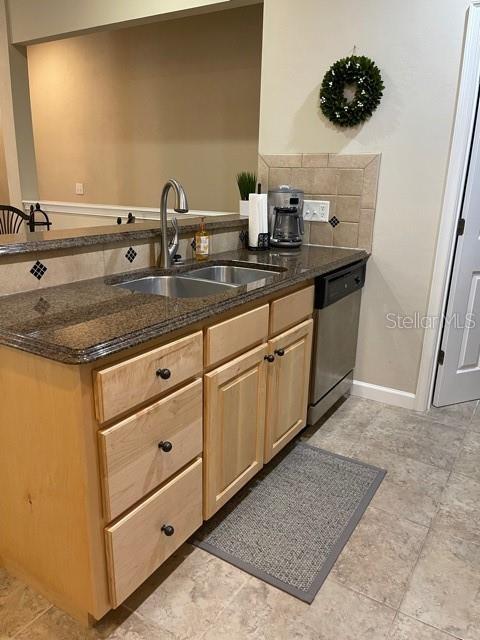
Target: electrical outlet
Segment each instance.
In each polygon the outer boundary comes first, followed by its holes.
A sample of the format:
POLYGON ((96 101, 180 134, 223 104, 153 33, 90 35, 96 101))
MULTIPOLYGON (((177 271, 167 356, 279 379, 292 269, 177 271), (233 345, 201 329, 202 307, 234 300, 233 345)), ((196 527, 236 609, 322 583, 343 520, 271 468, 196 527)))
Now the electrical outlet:
POLYGON ((84 183, 76 183, 75 186, 75 194, 78 195, 83 195, 85 194, 85 190, 84 183))
POLYGON ((314 221, 329 222, 329 215, 330 201, 304 200, 304 209, 303 211, 304 219, 308 221, 314 221))

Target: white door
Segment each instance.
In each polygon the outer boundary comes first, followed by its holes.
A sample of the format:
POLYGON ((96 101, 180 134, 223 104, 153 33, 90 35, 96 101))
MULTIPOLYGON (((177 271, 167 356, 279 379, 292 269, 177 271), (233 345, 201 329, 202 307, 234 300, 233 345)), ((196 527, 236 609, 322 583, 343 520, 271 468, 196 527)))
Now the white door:
POLYGON ((472 148, 455 256, 440 351, 433 403, 436 407, 473 400, 480 398, 480 119, 477 111, 477 123, 472 148), (463 220, 464 225, 463 234, 461 228, 463 220))

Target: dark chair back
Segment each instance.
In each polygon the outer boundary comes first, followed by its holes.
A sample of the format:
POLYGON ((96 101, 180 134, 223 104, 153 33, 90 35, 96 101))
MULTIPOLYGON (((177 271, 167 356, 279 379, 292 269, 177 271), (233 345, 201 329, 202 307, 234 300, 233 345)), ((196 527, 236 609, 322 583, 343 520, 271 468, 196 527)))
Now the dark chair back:
POLYGON ((47 231, 49 231, 52 224, 46 212, 40 208, 40 204, 36 203, 35 208, 32 204, 30 207, 30 212, 29 221, 28 225, 31 232, 35 231, 37 227, 46 227, 47 231))
POLYGON ((0 205, 0 234, 15 234, 19 232, 23 223, 29 221, 29 216, 21 210, 9 205, 0 205))

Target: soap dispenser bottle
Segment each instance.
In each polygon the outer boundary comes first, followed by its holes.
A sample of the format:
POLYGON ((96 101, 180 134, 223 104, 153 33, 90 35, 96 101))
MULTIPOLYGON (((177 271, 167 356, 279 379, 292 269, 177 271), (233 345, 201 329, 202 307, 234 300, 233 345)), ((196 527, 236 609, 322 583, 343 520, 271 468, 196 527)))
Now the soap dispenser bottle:
POLYGON ((208 233, 205 228, 205 218, 201 218, 201 225, 195 236, 195 256, 197 260, 204 260, 208 259, 210 251, 210 237, 208 233))

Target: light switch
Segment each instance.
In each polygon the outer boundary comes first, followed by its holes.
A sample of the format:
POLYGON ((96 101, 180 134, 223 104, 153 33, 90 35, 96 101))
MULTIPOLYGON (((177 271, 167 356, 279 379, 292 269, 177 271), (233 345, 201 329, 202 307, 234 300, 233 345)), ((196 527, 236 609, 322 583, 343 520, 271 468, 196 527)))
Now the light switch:
POLYGON ((330 203, 329 201, 305 200, 304 205, 303 216, 305 220, 310 221, 314 221, 329 222, 329 213, 330 203))
POLYGON ((85 188, 84 183, 76 183, 75 186, 75 191, 76 195, 84 195, 85 191, 85 188))

